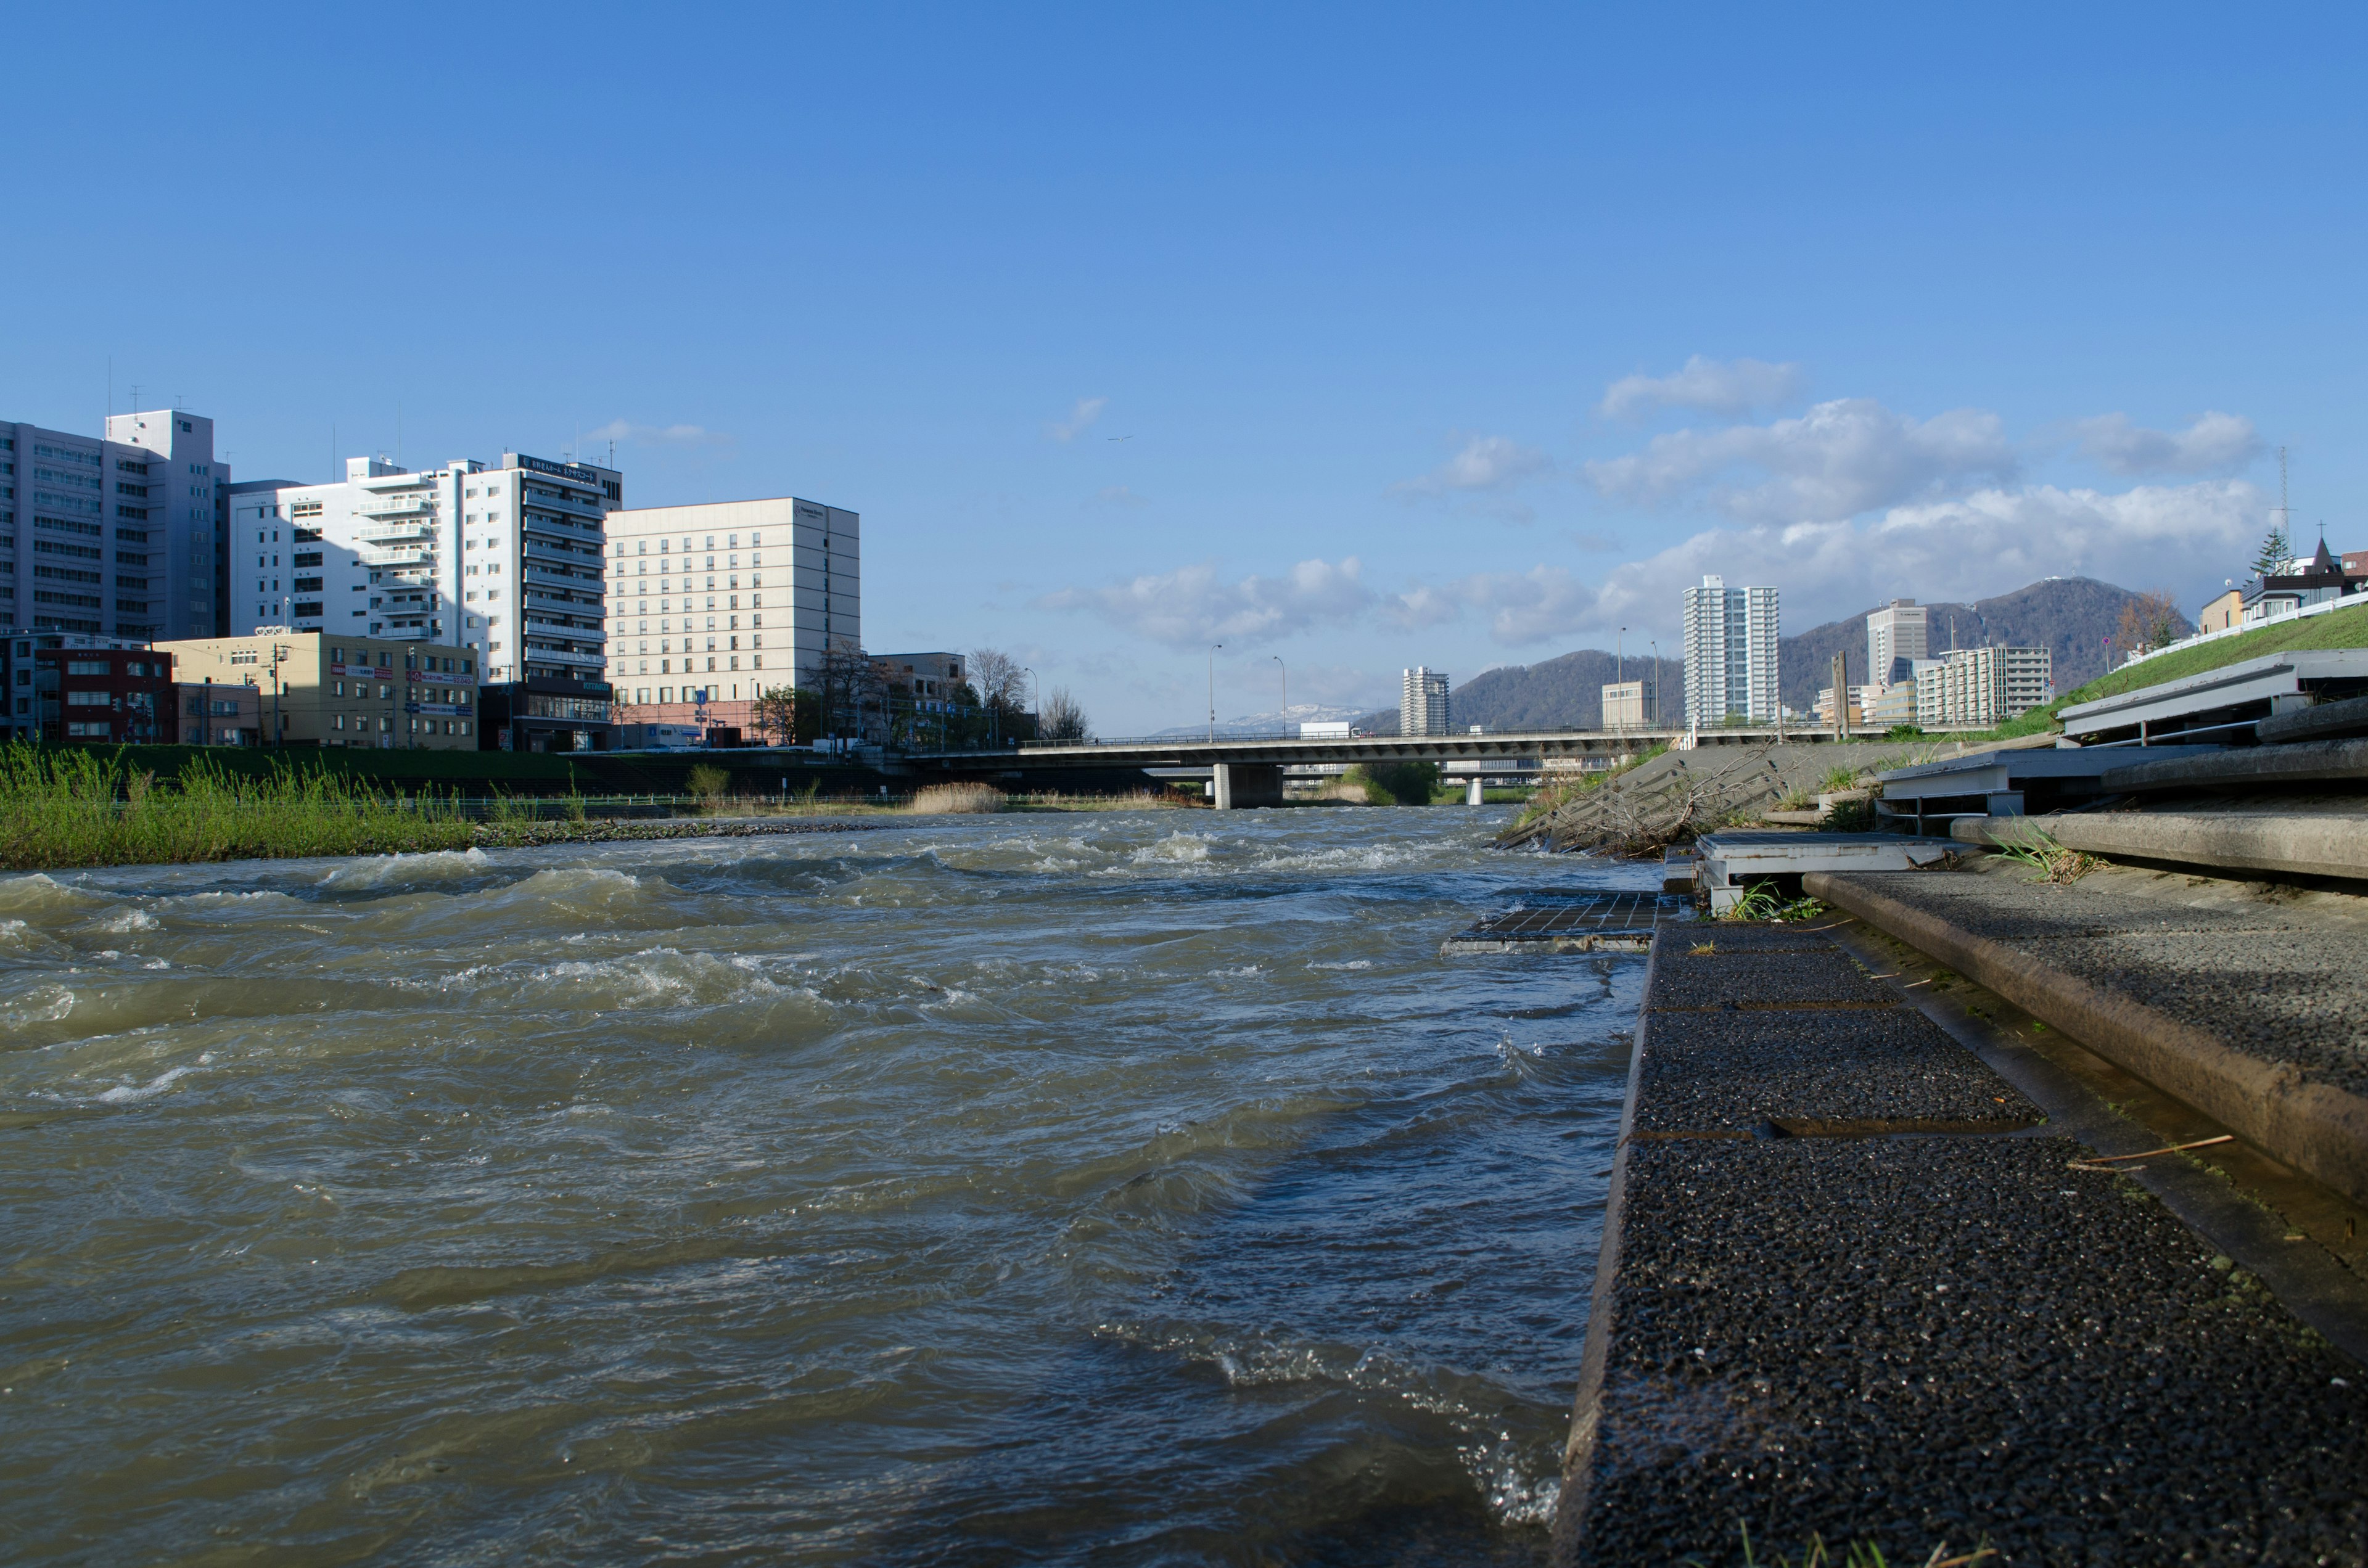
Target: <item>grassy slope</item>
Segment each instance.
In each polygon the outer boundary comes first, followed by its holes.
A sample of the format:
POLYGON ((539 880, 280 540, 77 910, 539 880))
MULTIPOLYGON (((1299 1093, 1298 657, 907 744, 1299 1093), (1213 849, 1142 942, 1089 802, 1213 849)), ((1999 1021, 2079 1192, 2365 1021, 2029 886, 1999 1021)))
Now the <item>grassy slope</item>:
POLYGON ((1995 733, 2003 739, 2061 728, 2055 714, 2065 707, 2184 678, 2253 658, 2294 649, 2333 649, 2368 647, 2368 606, 2350 607, 2306 619, 2283 621, 2237 636, 2163 655, 2108 674, 2040 709, 2033 710, 1995 733))
POLYGON ((818 769, 785 759, 780 753, 720 751, 662 756, 481 751, 382 751, 335 748, 214 748, 134 746, 122 749, 126 768, 175 779, 199 756, 233 777, 262 779, 283 768, 330 775, 413 791, 425 788, 477 796, 496 790, 512 794, 564 794, 571 785, 586 794, 680 793, 689 769, 701 765, 748 777, 745 787, 772 793, 786 775, 793 790, 818 778, 823 794, 835 793, 837 776, 857 778, 859 770, 818 769))

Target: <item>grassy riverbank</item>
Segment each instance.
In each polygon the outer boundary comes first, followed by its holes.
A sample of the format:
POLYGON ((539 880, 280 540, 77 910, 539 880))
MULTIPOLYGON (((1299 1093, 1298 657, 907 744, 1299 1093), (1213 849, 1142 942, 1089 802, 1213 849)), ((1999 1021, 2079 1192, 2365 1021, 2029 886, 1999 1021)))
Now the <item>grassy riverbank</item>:
MULTIPOLYGON (((735 794, 724 775, 691 778, 700 794, 613 798, 506 796, 473 800, 427 785, 412 791, 344 771, 277 760, 268 768, 221 766, 211 757, 183 758, 177 774, 165 779, 137 766, 137 754, 10 744, 0 747, 0 869, 19 870, 389 853, 697 836, 746 836, 803 829, 785 819, 901 816, 915 812, 912 800, 895 795, 825 799, 813 785, 798 794, 735 794)), ((1178 794, 1145 792, 1119 796, 998 795, 999 810, 1030 812, 1135 810, 1191 804, 1178 794)))

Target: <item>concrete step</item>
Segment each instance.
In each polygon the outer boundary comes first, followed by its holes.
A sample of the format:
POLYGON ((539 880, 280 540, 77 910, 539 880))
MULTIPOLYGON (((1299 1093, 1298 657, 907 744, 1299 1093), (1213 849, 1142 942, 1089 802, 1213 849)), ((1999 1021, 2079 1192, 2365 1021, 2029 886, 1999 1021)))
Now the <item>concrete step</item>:
POLYGON ((2128 812, 1959 819, 1952 824, 1952 837, 1974 845, 2008 846, 2031 843, 2034 827, 2064 848, 2217 869, 2368 878, 2368 810, 2357 812, 2128 812))
POLYGON ((2368 696, 2321 704, 2261 721, 2256 733, 2264 744, 2278 744, 2368 733, 2368 696))
MULTIPOLYGON (((1801 1561, 1816 1536, 1834 1557, 1873 1545, 1891 1562, 1923 1562, 1942 1540, 1963 1554, 1986 1540, 2007 1562, 2355 1561, 2368 1525, 2368 1381, 2351 1358, 2316 1336, 2230 1253, 2265 1267, 2266 1240, 2203 1242, 2158 1196, 2180 1175, 2098 1160, 2098 1142, 2121 1160, 2159 1146, 2096 1108, 2072 1108, 2059 1086, 2020 1088, 2001 1058, 1967 1049, 1912 1002, 1919 995, 1833 944, 1827 924, 1665 923, 1656 935, 1609 1202, 1552 1555, 1558 1565, 1801 1561)), ((1930 872, 1822 881, 1971 881, 1930 872)), ((2358 1301, 2333 1288, 2346 1344, 2358 1301)))
POLYGON ((2257 912, 2114 899, 2066 887, 1964 874, 1827 873, 1804 878, 1804 890, 1937 960, 2067 1034, 2098 1055, 2205 1113, 2253 1144, 2356 1202, 2368 1203, 2368 983, 2357 932, 2257 912))
MULTIPOLYGON (((2156 761, 2138 761, 2103 772, 2099 780, 2100 790, 2108 794, 2177 789, 2237 789, 2315 782, 2368 784, 2368 739, 2313 741, 2228 750, 2156 761)), ((2143 749, 2125 754, 2143 757, 2143 749)))

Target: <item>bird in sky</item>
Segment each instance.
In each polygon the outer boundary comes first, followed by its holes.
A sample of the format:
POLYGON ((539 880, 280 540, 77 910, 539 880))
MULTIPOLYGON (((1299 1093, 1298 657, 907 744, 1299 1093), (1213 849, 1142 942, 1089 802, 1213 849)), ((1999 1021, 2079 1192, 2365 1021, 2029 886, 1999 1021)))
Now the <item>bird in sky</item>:
POLYGON ((1133 439, 1132 434, 1128 436, 1109 437, 1105 439, 1113 442, 1120 442, 1133 439))

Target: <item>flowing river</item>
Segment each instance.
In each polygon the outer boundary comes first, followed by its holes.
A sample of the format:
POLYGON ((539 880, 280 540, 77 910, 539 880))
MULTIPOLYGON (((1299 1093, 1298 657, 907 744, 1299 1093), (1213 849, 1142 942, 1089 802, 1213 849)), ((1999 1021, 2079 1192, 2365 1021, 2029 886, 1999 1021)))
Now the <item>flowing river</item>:
POLYGON ((0 1559, 26 1563, 643 1562, 1497 1563, 1542 1560, 1583 1334, 1643 962, 1583 957, 1441 959, 1440 938, 1526 888, 1653 886, 1658 870, 1488 851, 1502 810, 1349 810, 914 819, 815 835, 0 878, 0 1559))

